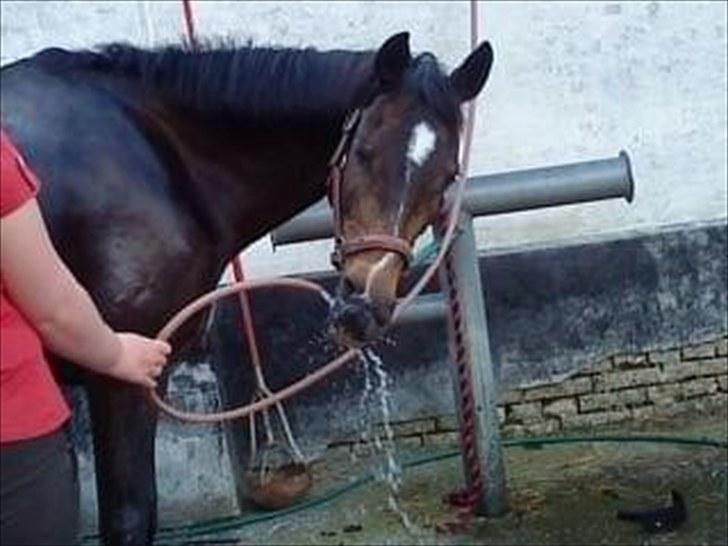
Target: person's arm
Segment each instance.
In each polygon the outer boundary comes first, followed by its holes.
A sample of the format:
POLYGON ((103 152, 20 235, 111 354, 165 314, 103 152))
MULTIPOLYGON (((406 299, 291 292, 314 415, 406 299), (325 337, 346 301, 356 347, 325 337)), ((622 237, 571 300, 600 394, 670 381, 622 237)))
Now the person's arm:
POLYGON ((1 243, 1 271, 3 284, 14 303, 38 331, 45 345, 50 351, 97 372, 150 387, 155 386, 154 378, 160 374, 171 348, 167 343, 128 333, 115 333, 103 320, 87 292, 77 281, 58 255, 51 241, 36 200, 32 199, 0 219, 1 243))

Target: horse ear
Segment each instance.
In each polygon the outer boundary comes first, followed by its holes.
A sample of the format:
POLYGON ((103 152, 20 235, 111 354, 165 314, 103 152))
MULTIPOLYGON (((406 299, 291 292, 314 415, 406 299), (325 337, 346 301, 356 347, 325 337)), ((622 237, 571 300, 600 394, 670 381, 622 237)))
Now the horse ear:
POLYGON ((493 51, 489 42, 486 41, 481 44, 467 57, 463 63, 450 74, 450 81, 457 94, 461 102, 469 101, 479 93, 487 80, 493 61, 493 51))
POLYGON ((390 89, 398 85, 404 72, 411 60, 411 55, 409 45, 409 32, 402 32, 392 36, 386 40, 376 53, 374 65, 376 76, 385 89, 390 89))

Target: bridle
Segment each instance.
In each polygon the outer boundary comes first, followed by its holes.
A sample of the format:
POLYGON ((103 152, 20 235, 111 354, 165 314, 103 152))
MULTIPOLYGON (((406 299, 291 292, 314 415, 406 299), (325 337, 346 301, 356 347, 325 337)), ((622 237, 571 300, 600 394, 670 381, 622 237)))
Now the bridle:
POLYGON ((331 262, 337 270, 341 270, 347 257, 352 255, 371 250, 379 250, 395 253, 401 257, 406 269, 409 265, 412 257, 412 245, 404 238, 387 234, 374 234, 355 237, 347 240, 344 235, 341 211, 341 185, 344 171, 349 155, 354 136, 362 117, 362 108, 357 108, 346 117, 342 129, 342 136, 328 164, 327 190, 333 215, 334 249, 331 255, 331 262))

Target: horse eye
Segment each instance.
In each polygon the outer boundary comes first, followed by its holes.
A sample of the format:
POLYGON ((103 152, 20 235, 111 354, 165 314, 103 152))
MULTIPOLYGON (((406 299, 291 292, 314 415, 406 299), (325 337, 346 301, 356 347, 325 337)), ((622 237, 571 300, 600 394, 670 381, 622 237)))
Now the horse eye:
POLYGON ((355 153, 358 160, 364 163, 370 163, 373 157, 373 149, 369 146, 360 146, 356 148, 355 153))

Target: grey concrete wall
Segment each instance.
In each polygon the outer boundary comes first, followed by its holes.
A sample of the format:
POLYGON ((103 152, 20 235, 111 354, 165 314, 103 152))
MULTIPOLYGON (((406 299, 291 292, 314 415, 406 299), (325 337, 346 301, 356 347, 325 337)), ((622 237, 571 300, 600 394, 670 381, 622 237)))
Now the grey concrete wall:
MULTIPOLYGON (((647 235, 533 250, 482 254, 480 265, 492 353, 501 388, 525 387, 575 375, 585 365, 614 354, 664 349, 707 341, 728 332, 728 231, 725 222, 690 227, 680 226, 647 235)), ((393 411, 398 420, 450 412, 454 406, 447 366, 447 342, 444 319, 396 328, 389 343, 376 347, 394 381, 393 411)), ((336 352, 322 336, 327 320, 326 310, 308 297, 274 290, 253 295, 258 323, 267 325, 258 332, 267 358, 266 369, 275 390, 291 383, 330 358, 336 352)), ((355 369, 336 374, 331 380, 300 395, 292 404, 300 409, 303 430, 310 436, 336 434, 336 430, 356 427, 357 412, 341 410, 354 407, 362 387, 362 376, 355 369)), ((211 329, 213 354, 224 388, 244 398, 251 378, 246 366, 235 365, 248 354, 238 327, 236 301, 222 304, 211 329)), ((317 278, 326 284, 335 281, 331 276, 317 278)))
MULTIPOLYGON (((636 414, 644 417, 657 406, 660 410, 677 397, 711 396, 716 405, 725 402, 725 394, 715 394, 725 380, 725 355, 704 355, 708 360, 694 363, 695 355, 687 355, 688 363, 675 370, 658 362, 661 352, 720 338, 728 332, 728 227, 723 221, 697 226, 677 226, 657 232, 563 246, 482 254, 480 263, 493 357, 503 394, 529 392, 528 399, 511 397, 504 406, 504 421, 513 431, 554 431, 579 425, 609 423, 633 417, 632 408, 595 413, 595 406, 570 414, 570 409, 614 398, 608 407, 628 404, 624 398, 645 392, 636 414), (556 388, 538 386, 563 381, 566 392, 576 384, 581 390, 568 395, 556 388), (591 364, 597 364, 603 377, 594 380, 591 364), (634 361, 614 356, 635 355, 634 361)), ((396 329, 388 342, 377 347, 391 380, 391 416, 408 430, 454 412, 444 318, 396 329)), ((335 350, 324 336, 327 308, 309 295, 275 290, 253 294, 259 335, 268 381, 274 391, 291 384, 334 356, 335 350)), ((365 382, 362 366, 353 364, 288 402, 289 414, 308 455, 317 456, 331 442, 349 441, 362 431, 362 394, 365 382)), ((219 306, 208 341, 225 402, 233 407, 249 400, 253 378, 247 361, 247 347, 241 335, 236 301, 219 306)), ((233 424, 232 437, 244 445, 247 431, 243 424, 233 424)), ((241 444, 232 452, 234 464, 244 465, 245 447, 241 444)), ((334 276, 323 274, 314 278, 328 286, 335 282, 334 276)), ((453 429, 437 431, 452 435, 453 429)))
MULTIPOLYGON (((155 448, 160 525, 180 524, 238 513, 234 476, 231 469, 228 444, 223 439, 222 425, 192 425, 179 422, 162 415, 159 422, 155 448)), ((96 532, 97 506, 91 428, 85 392, 82 387, 65 388, 74 406, 74 414, 70 431, 78 456, 81 493, 81 512, 82 532, 86 534, 96 532)), ((196 362, 194 366, 183 363, 179 365, 169 384, 167 400, 176 406, 194 411, 210 411, 220 407, 217 381, 208 363, 196 362)))

